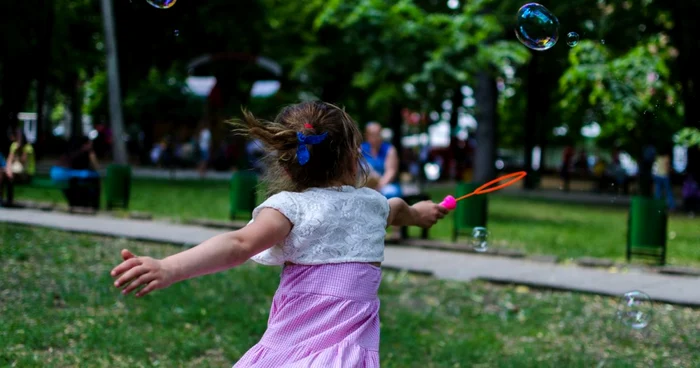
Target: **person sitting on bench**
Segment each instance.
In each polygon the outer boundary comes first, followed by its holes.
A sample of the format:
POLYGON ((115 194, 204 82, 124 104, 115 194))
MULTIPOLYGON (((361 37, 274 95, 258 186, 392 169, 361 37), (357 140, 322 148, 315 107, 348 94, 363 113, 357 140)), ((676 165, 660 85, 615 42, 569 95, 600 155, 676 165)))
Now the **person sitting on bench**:
POLYGON ((60 166, 52 168, 51 173, 52 180, 57 181, 69 181, 69 187, 63 190, 65 196, 71 208, 78 207, 86 207, 95 209, 99 209, 100 201, 100 177, 98 173, 99 167, 99 163, 93 148, 92 141, 86 137, 81 137, 73 140, 68 154, 64 155, 61 159, 60 166))
MULTIPOLYGON (((368 167, 369 175, 366 186, 375 189, 388 199, 402 197, 402 193, 401 188, 398 182, 399 164, 399 159, 397 151, 393 145, 384 141, 381 135, 381 125, 376 122, 369 122, 365 128, 365 142, 361 144, 361 151, 368 167)), ((390 239, 394 240, 398 240, 403 237, 398 227, 392 227, 390 239)))
POLYGON ((28 142, 23 132, 19 131, 14 136, 13 142, 10 147, 8 158, 3 172, 0 176, 0 201, 4 197, 5 199, 3 206, 8 207, 13 207, 14 185, 19 184, 29 184, 34 176, 36 166, 33 146, 28 142), (6 187, 6 197, 4 196, 6 187))
POLYGON ((369 167, 370 174, 368 185, 381 193, 387 198, 401 197, 401 188, 398 182, 399 160, 396 150, 390 143, 383 141, 381 134, 381 124, 374 122, 369 122, 365 128, 365 136, 366 142, 361 144, 362 153, 369 167))

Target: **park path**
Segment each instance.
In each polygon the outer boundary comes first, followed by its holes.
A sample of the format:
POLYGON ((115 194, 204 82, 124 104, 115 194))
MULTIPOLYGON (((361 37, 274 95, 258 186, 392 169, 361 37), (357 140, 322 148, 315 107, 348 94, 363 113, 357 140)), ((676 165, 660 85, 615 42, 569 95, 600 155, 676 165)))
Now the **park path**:
MULTIPOLYGON (((618 296, 632 290, 642 290, 656 301, 700 307, 700 277, 665 275, 636 270, 625 273, 612 273, 605 270, 568 265, 551 264, 522 259, 414 248, 403 246, 386 246, 384 263, 386 267, 428 272, 438 278, 462 281, 468 281, 477 279, 546 288, 584 292, 605 295, 618 296)), ((177 224, 164 222, 114 218, 105 216, 88 216, 23 209, 0 209, 0 222, 44 227, 75 232, 112 236, 144 241, 190 246, 195 245, 215 235, 223 231, 199 226, 177 224)))

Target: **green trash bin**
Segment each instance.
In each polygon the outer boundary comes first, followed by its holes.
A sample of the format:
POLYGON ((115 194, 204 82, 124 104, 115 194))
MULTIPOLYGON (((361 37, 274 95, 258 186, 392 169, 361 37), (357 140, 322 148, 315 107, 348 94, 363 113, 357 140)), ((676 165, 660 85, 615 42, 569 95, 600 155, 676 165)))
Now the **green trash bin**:
POLYGON ((257 200, 256 189, 258 182, 257 174, 250 171, 240 171, 233 173, 230 183, 230 218, 233 220, 241 218, 249 219, 254 208, 255 208, 257 200))
MULTIPOLYGON (((453 241, 456 241, 459 235, 466 234, 471 234, 474 227, 486 227, 487 223, 488 204, 486 195, 477 195, 461 200, 454 211, 453 241)), ((455 197, 459 197, 472 192, 478 188, 480 184, 470 183, 458 183, 455 197)))
POLYGON ((668 219, 668 215, 666 203, 663 199, 656 199, 639 196, 634 196, 631 201, 628 219, 627 244, 627 261, 629 262, 634 255, 646 258, 650 258, 656 260, 659 265, 664 265, 666 260, 667 231, 668 219))
POLYGON ((107 167, 106 184, 106 206, 107 210, 111 210, 113 208, 128 208, 130 196, 130 191, 132 172, 130 166, 124 165, 112 164, 107 167))

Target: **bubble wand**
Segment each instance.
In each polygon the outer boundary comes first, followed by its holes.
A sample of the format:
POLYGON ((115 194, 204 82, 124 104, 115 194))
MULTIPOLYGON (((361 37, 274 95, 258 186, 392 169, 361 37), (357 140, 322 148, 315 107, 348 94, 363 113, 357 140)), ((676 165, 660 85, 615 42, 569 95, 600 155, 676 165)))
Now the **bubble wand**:
POLYGON ((484 184, 472 192, 457 198, 449 195, 439 204, 449 210, 455 210, 458 201, 472 196, 490 193, 504 188, 513 184, 523 178, 528 174, 524 171, 521 171, 502 176, 484 184), (507 179, 512 179, 494 187, 493 185, 501 182, 507 179))

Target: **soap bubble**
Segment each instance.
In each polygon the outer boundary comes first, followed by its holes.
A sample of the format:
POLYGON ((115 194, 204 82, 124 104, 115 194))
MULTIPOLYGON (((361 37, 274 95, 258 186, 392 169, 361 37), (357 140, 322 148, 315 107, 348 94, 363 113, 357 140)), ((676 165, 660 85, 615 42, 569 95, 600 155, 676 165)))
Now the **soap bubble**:
POLYGON ((170 8, 175 5, 175 4, 177 0, 146 0, 147 2, 148 3, 154 7, 161 9, 166 9, 170 8))
POLYGON ((483 227, 474 227, 472 233, 472 238, 471 240, 473 249, 478 252, 484 252, 488 250, 488 241, 489 233, 487 229, 483 227))
POLYGON ((559 24, 558 20, 548 9, 541 5, 536 3, 530 3, 521 7, 517 14, 516 36, 520 42, 529 48, 534 50, 541 51, 547 50, 554 46, 558 40, 559 24))
POLYGON ((624 294, 618 308, 617 315, 619 320, 625 325, 637 330, 645 328, 651 321, 653 312, 651 300, 648 295, 640 291, 631 291, 624 294))
POLYGON ((574 32, 569 32, 567 35, 567 37, 566 41, 567 45, 571 47, 575 47, 579 42, 580 37, 579 37, 578 33, 574 32))

